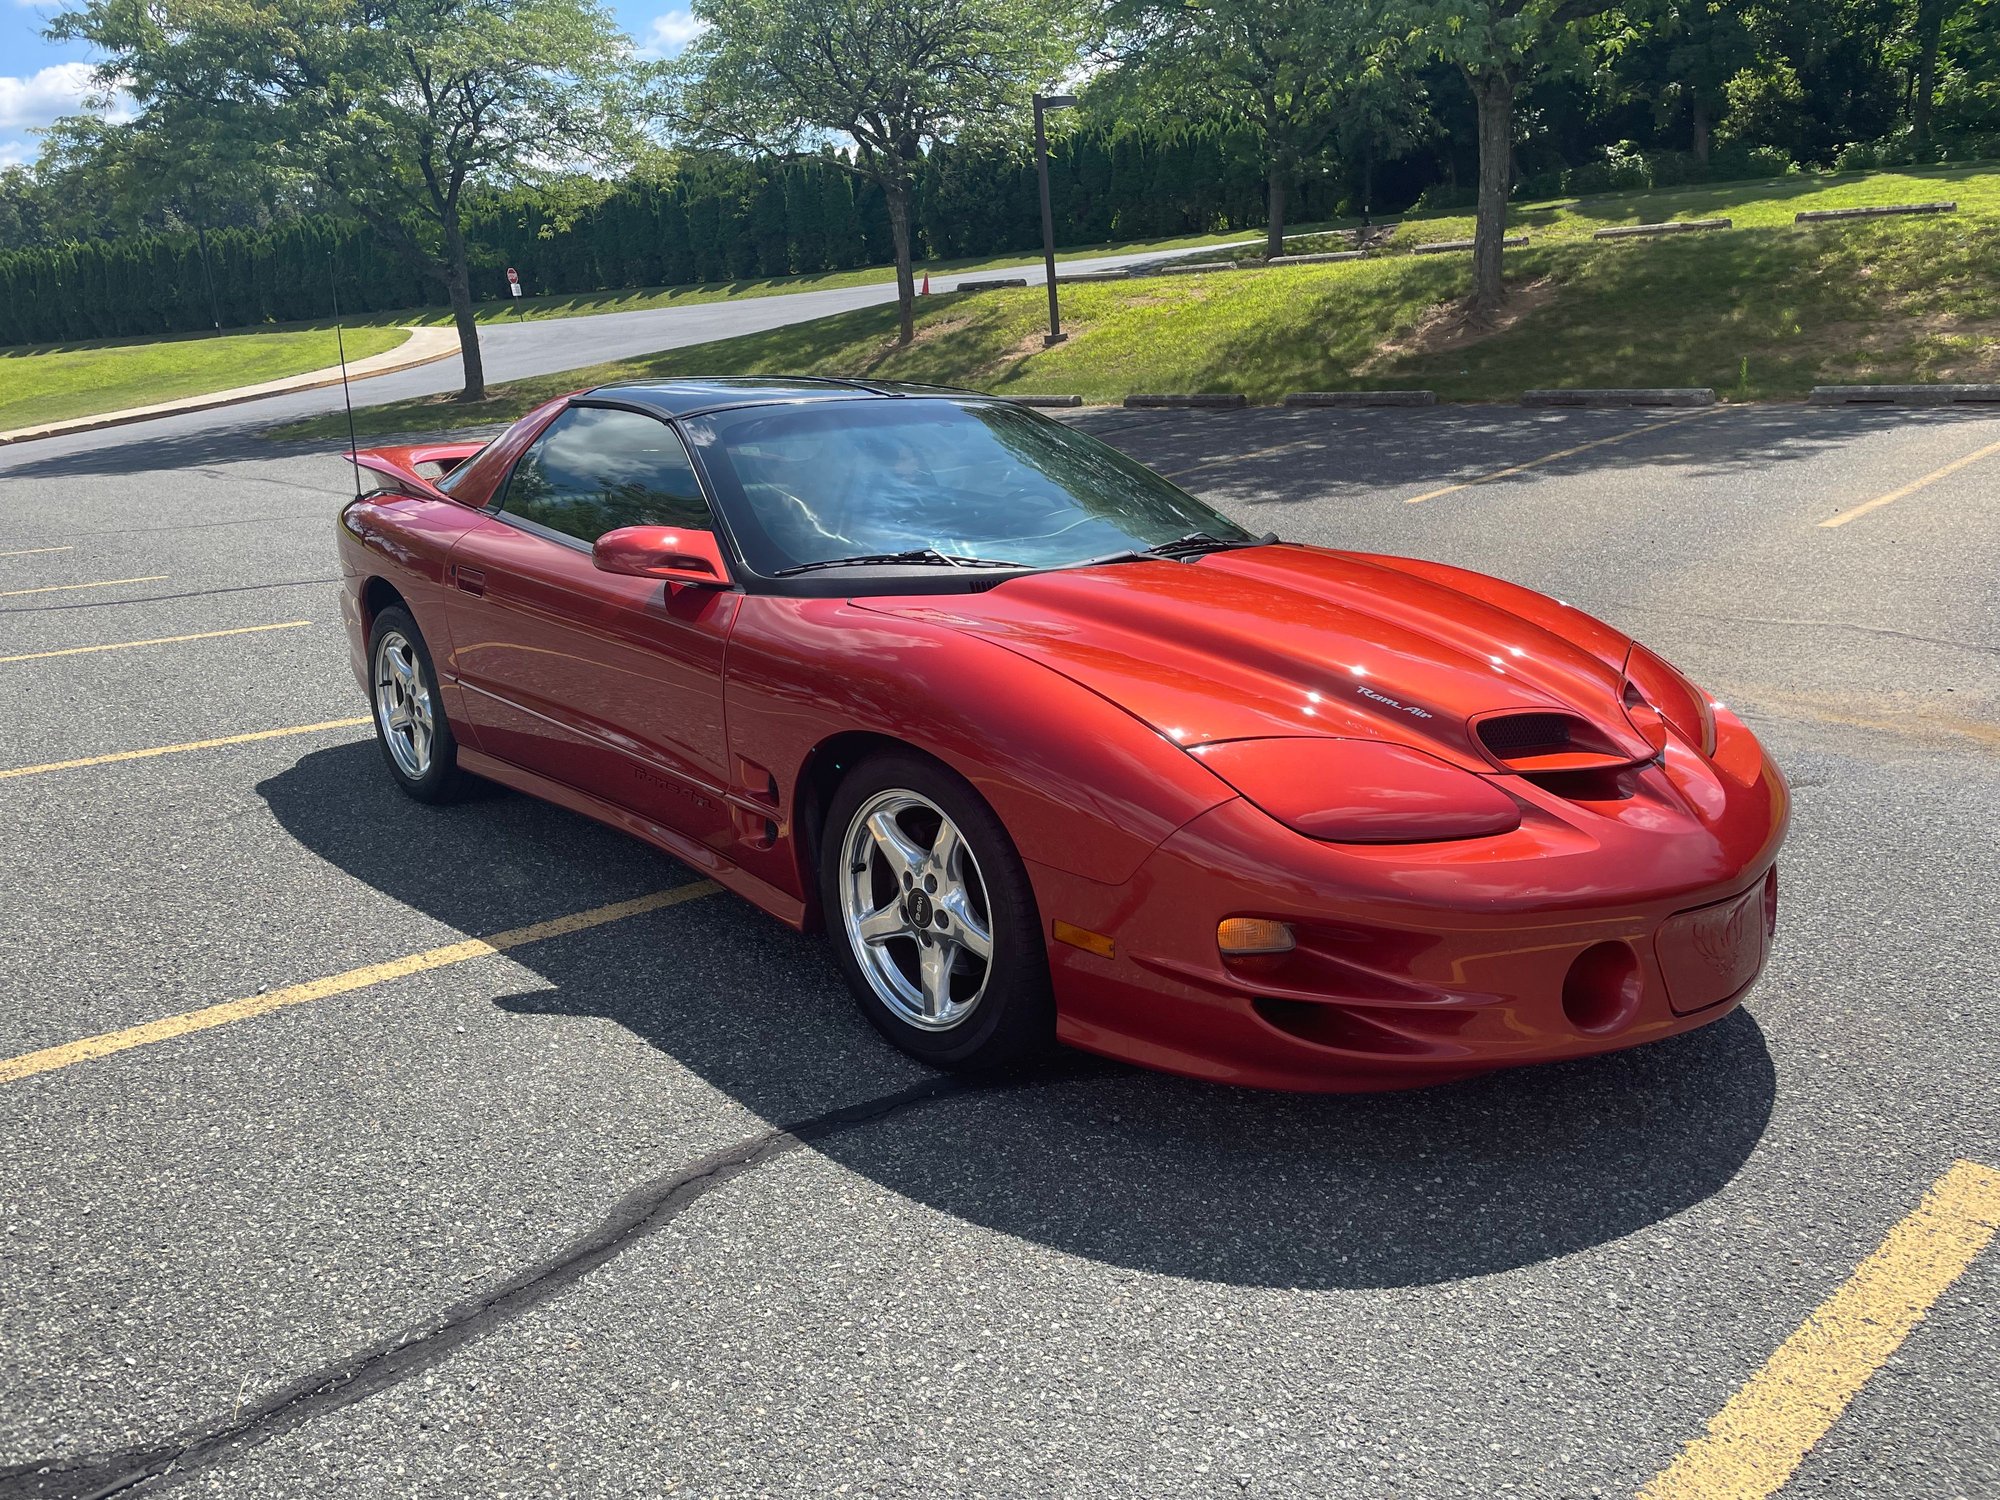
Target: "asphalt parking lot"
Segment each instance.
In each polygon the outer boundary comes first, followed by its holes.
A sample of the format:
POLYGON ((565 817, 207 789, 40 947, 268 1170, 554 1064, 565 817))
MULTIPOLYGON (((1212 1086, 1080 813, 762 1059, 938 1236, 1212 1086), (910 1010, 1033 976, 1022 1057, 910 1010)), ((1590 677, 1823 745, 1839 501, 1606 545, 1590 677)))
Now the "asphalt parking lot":
POLYGON ((0 450, 0 1097, 0 1494, 932 1496, 2000 1496, 2000 1249, 1986 1248, 2000 1195, 2000 414, 1765 407, 1681 413, 1445 408, 1371 412, 1087 413, 1075 418, 1254 526, 1292 539, 1436 557, 1544 588, 1646 639, 1746 717, 1788 771, 1796 796, 1775 959, 1744 1010, 1656 1048, 1413 1094, 1308 1099, 1203 1086, 1072 1057, 998 1087, 944 1083, 888 1049, 859 1019, 825 953, 619 834, 510 793, 425 809, 394 792, 367 732, 330 582, 345 463, 223 429, 133 429, 0 450), (142 1044, 103 1054, 91 1039, 153 1023, 142 1044))

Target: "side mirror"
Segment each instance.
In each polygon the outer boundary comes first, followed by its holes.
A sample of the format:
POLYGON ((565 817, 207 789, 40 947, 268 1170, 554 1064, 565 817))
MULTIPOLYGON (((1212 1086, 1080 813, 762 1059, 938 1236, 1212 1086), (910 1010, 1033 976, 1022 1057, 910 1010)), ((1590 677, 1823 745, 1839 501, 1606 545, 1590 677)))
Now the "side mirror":
POLYGON ((591 550, 594 566, 604 572, 655 579, 682 585, 720 587, 729 585, 729 574, 715 534, 707 530, 636 526, 610 531, 598 539, 591 550))

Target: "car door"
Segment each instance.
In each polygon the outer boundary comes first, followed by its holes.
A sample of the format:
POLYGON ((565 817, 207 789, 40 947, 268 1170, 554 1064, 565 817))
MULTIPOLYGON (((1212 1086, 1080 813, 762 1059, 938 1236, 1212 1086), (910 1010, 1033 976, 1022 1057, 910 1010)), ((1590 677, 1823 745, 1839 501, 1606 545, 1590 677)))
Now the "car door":
POLYGON ((519 459, 481 521, 452 549, 448 590, 453 672, 462 687, 476 744, 482 751, 609 801, 709 844, 724 842, 728 827, 722 676, 724 648, 742 596, 733 589, 681 585, 600 571, 593 566, 591 546, 605 532, 636 524, 713 529, 715 523, 681 439, 670 426, 652 415, 613 406, 578 403, 556 417, 519 459))

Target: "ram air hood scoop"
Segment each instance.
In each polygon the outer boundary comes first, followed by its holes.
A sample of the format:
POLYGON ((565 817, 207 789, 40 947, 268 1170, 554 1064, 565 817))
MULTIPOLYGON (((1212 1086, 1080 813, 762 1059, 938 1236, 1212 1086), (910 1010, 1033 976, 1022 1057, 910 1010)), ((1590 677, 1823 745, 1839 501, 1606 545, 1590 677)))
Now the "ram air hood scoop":
POLYGON ((1470 769, 1494 770, 1468 725, 1474 717, 1505 711, 1575 714, 1635 761, 1654 753, 1620 706, 1627 639, 1584 614, 1524 589, 1439 565, 1292 545, 1275 545, 1210 554, 1194 562, 1132 562, 1022 576, 978 594, 856 600, 866 608, 937 622, 987 638, 1088 688, 1185 746, 1256 737, 1312 735, 1385 739, 1425 749, 1470 769))

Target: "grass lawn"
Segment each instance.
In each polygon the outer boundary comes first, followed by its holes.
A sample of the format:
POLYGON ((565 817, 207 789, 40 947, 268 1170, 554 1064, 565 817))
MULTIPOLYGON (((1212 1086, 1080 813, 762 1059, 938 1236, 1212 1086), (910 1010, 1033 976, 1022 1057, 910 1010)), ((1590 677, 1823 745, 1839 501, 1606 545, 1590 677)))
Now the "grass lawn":
MULTIPOLYGON (((134 344, 105 344, 21 347, 0 351, 0 431, 158 403, 301 374, 337 363, 335 334, 329 329, 250 333, 213 337, 193 337, 134 344)), ((395 348, 410 336, 404 329, 371 327, 346 330, 346 355, 350 362, 395 348)))
MULTIPOLYGON (((916 341, 895 347, 893 307, 870 308, 791 327, 495 387, 486 402, 468 408, 441 397, 357 411, 365 432, 418 432, 508 419, 554 393, 610 380, 668 375, 786 372, 935 382, 1010 393, 1073 393, 1108 402, 1134 392, 1238 391, 1265 402, 1295 390, 1428 386, 1448 400, 1510 399, 1526 388, 1553 385, 1713 386, 1730 399, 1797 398, 1816 382, 2000 379, 2000 173, 1892 174, 1788 196, 1789 181, 1672 192, 1539 209, 1553 224, 1639 222, 1677 213, 1708 217, 1723 209, 1749 228, 1657 240, 1592 242, 1585 231, 1543 235, 1506 257, 1514 304, 1500 330, 1467 339, 1438 310, 1468 289, 1469 256, 1393 253, 1361 261, 1141 278, 1063 288, 1066 344, 1042 349, 1042 289, 938 296, 920 307, 916 341), (1956 215, 1792 226, 1796 206, 1896 200, 1955 195, 1963 206, 1956 215), (1939 195, 1937 178, 1950 175, 1954 191, 1939 195)), ((278 430, 283 437, 337 436, 331 417, 278 430)))

